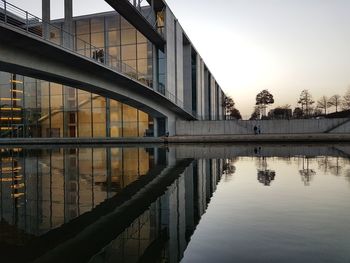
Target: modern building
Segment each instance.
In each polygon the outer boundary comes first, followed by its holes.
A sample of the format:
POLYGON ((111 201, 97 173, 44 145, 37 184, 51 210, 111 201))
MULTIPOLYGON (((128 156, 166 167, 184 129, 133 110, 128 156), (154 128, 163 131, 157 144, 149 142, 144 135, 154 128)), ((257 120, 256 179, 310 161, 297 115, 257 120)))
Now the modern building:
POLYGON ((79 137, 84 138, 161 136, 168 133, 174 136, 176 120, 218 120, 223 114, 222 100, 225 95, 168 6, 163 0, 106 0, 116 11, 76 17, 72 16, 72 0, 65 0, 65 18, 58 20, 50 20, 50 0, 42 0, 43 14, 42 20, 3 0, 0 0, 0 47, 3 51, 0 57, 0 138, 55 137, 79 137))

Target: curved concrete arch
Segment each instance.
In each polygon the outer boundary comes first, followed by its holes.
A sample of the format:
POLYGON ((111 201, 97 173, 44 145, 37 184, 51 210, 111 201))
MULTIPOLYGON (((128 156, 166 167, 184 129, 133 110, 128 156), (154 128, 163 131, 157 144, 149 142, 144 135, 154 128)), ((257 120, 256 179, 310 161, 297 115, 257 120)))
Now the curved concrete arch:
POLYGON ((167 118, 168 130, 171 136, 175 131, 175 119, 192 120, 196 119, 192 115, 161 94, 141 83, 123 74, 117 72, 99 63, 71 51, 63 48, 10 26, 0 23, 0 70, 10 72, 57 83, 84 90, 109 98, 115 99, 143 111, 156 118, 167 118))

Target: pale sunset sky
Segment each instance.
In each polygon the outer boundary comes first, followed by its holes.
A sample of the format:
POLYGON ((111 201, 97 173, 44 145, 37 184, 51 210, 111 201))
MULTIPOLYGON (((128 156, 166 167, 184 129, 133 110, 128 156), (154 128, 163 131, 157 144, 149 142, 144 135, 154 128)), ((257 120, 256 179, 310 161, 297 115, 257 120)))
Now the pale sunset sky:
MULTIPOLYGON (((226 94, 232 96, 238 108, 244 117, 249 117, 254 107, 256 94, 266 88, 274 95, 275 103, 272 107, 288 104, 296 107, 299 95, 303 89, 308 89, 315 100, 319 99, 323 94, 329 97, 335 94, 343 95, 350 86, 350 0, 194 0, 167 0, 168 4, 214 76, 226 94)), ((112 10, 103 0, 73 0, 74 8, 74 15, 79 15, 112 10)), ((14 4, 41 17, 41 0, 8 0, 14 4)), ((56 18, 63 16, 63 0, 51 0, 52 10, 51 17, 56 18)))

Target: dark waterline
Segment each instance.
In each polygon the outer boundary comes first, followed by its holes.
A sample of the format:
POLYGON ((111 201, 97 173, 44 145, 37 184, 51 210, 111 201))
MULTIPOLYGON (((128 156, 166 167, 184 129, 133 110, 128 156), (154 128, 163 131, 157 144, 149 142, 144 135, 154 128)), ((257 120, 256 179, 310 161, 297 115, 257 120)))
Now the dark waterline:
POLYGON ((74 148, 2 148, 0 154, 1 196, 0 249, 4 262, 121 262, 349 262, 350 229, 347 222, 350 217, 350 145, 324 145, 302 146, 298 145, 228 146, 192 146, 150 147, 146 148, 102 146, 74 148))

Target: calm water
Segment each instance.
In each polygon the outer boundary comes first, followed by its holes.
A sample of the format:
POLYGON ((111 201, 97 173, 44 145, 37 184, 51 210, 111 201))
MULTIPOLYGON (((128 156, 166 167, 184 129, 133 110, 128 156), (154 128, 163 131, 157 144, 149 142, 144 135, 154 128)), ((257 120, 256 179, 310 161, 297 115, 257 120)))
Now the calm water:
POLYGON ((0 215, 0 242, 1 262, 165 262, 350 262, 350 145, 276 146, 226 146, 214 145, 210 147, 198 146, 154 147, 143 148, 131 147, 97 147, 63 148, 3 148, 0 152, 0 215))

